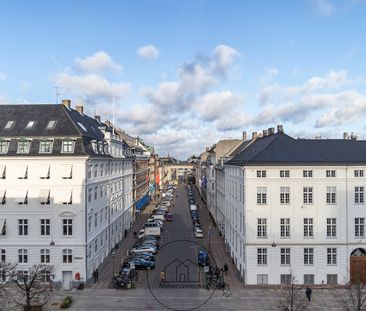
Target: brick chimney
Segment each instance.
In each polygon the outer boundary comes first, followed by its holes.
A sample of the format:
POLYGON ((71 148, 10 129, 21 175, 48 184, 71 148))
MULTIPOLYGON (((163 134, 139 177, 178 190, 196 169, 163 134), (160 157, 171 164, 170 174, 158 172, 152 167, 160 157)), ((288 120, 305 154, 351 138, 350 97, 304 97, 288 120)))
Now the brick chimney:
POLYGON ((344 132, 343 135, 343 139, 348 140, 349 139, 348 132, 344 132))
POLYGON ((82 105, 78 105, 75 107, 77 111, 81 114, 83 114, 83 106, 82 105))
POLYGON ((101 121, 101 116, 99 115, 95 115, 94 118, 96 120, 99 122, 101 121))
POLYGON ((71 100, 65 99, 63 99, 62 102, 63 105, 68 108, 71 108, 71 100))
POLYGON ((245 141, 247 140, 247 133, 248 132, 244 131, 242 133, 242 140, 245 141))
POLYGON ((252 132, 252 138, 253 140, 257 138, 257 132, 252 132))
POLYGON ((284 132, 283 125, 277 125, 277 132, 282 132, 283 133, 284 132))

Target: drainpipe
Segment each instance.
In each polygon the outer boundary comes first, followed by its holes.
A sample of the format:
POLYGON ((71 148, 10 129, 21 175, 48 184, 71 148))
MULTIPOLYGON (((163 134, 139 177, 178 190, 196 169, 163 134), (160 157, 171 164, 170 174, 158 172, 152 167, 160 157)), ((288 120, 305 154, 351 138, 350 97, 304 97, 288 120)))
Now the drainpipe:
MULTIPOLYGON (((350 275, 350 264, 349 259, 350 256, 348 248, 349 248, 349 237, 348 239, 349 233, 349 224, 348 205, 348 164, 346 167, 346 243, 347 255, 346 259, 347 267, 347 271, 350 275)), ((350 279, 349 280, 350 282, 350 279)))

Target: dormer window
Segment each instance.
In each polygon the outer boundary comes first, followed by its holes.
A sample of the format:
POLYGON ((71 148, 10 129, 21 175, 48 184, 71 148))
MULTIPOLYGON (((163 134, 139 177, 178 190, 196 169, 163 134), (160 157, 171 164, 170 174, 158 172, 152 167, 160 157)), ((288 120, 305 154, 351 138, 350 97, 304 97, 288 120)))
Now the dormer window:
POLYGON ((29 153, 30 149, 30 144, 32 143, 28 140, 22 140, 18 141, 18 144, 17 153, 24 154, 29 153))
POLYGON ((8 121, 5 126, 4 129, 5 130, 10 129, 14 126, 15 122, 16 121, 8 121))
POLYGON ((8 152, 9 142, 5 140, 0 140, 0 154, 6 154, 8 152))
POLYGON ((34 121, 29 121, 26 127, 26 129, 32 129, 34 126, 36 122, 34 121))
POLYGON ((56 120, 52 120, 48 122, 46 130, 47 129, 54 129, 56 126, 57 121, 56 120))
POLYGON ((62 142, 62 148, 61 152, 64 153, 73 153, 74 151, 75 142, 72 140, 66 140, 62 142))
POLYGON ((40 143, 40 147, 39 152, 42 153, 51 153, 52 151, 52 142, 53 144, 52 140, 41 140, 40 143))

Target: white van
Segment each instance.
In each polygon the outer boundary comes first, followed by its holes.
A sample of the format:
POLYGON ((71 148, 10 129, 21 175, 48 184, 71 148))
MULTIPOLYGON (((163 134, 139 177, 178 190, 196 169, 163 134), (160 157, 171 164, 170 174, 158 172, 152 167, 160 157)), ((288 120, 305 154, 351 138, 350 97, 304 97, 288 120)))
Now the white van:
POLYGON ((196 211, 197 210, 197 206, 194 204, 190 204, 190 211, 196 211))
POLYGON ((161 231, 160 227, 148 227, 150 228, 141 229, 138 234, 138 238, 140 239, 146 236, 151 236, 160 237, 161 233, 161 231))

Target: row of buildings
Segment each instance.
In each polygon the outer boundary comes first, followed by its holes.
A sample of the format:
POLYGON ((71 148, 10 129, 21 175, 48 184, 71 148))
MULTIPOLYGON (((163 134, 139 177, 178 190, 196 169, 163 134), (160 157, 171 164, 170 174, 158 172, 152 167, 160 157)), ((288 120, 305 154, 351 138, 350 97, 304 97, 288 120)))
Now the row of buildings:
POLYGON ((0 262, 17 263, 18 272, 26 275, 32 265, 41 263, 50 264, 55 268, 53 273, 45 276, 45 280, 53 280, 53 285, 68 289, 78 281, 90 280, 92 273, 118 243, 122 240, 136 218, 149 202, 157 197, 164 184, 171 181, 166 177, 170 169, 167 162, 174 161, 170 158, 159 158, 152 147, 147 146, 139 137, 130 136, 108 120, 102 122, 100 116, 90 117, 84 113, 82 104, 72 109, 70 100, 64 100, 58 105, 0 105, 0 262))
POLYGON ((358 140, 356 136, 344 133, 343 139, 296 139, 286 134, 282 126, 278 124, 277 129, 269 128, 260 133, 253 132, 249 139, 244 131, 241 140, 222 140, 207 148, 199 157, 195 168, 197 185, 217 228, 224 239, 227 250, 246 284, 276 284, 289 283, 293 278, 297 283, 312 284, 345 284, 359 277, 366 281, 365 197, 366 179, 366 141, 358 140))

